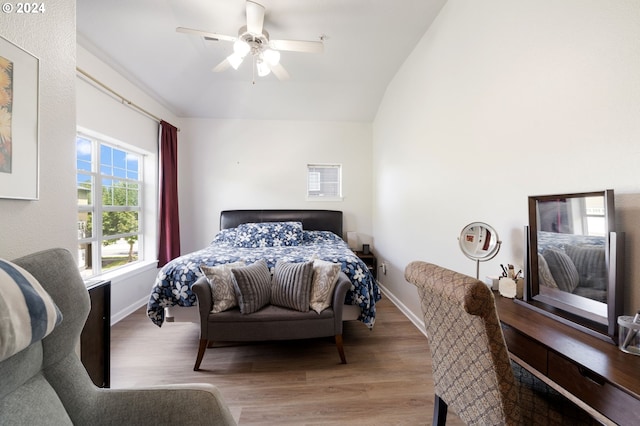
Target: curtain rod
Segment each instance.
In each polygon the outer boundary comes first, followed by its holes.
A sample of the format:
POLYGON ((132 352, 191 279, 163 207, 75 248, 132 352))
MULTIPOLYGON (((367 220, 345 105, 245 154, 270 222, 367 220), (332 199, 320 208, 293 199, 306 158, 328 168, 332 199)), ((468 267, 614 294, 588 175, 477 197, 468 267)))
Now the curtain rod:
MULTIPOLYGON (((92 83, 98 86, 112 95, 118 98, 124 104, 128 106, 137 110, 143 114, 159 123, 164 120, 149 112, 143 108, 129 100, 108 86, 98 80, 85 71, 78 67, 75 68, 78 74, 87 79, 92 83)), ((179 127, 177 130, 180 131, 179 127)))

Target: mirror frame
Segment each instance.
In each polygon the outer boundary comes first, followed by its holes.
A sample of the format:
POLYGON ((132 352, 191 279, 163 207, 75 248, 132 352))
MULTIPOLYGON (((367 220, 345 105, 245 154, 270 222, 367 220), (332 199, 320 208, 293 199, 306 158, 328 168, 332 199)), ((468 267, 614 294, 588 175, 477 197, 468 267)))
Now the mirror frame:
POLYGON ((615 211, 613 190, 591 192, 532 196, 528 197, 529 226, 525 228, 526 283, 523 299, 521 303, 566 324, 598 337, 611 343, 617 344, 617 317, 623 314, 623 284, 624 234, 615 231, 615 211), (605 260, 608 275, 607 292, 607 304, 566 292, 565 302, 541 294, 538 278, 538 202, 551 201, 559 199, 592 197, 603 196, 605 211, 605 260))

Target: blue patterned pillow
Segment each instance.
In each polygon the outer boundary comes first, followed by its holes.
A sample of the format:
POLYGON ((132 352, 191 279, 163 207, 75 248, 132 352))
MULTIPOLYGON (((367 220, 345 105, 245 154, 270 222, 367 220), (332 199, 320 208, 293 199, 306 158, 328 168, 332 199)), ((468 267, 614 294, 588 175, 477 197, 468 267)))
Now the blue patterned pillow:
POLYGON ((55 327, 62 321, 62 315, 55 303, 37 280, 27 271, 11 262, 0 259, 0 361, 8 358, 40 340, 52 332, 55 327))
POLYGON ((266 222, 262 223, 247 223, 239 225, 236 229, 236 237, 234 246, 248 248, 267 247, 296 246, 303 242, 303 231, 301 222, 266 222))
POLYGON ((330 231, 304 231, 304 241, 314 243, 323 243, 337 241, 344 241, 341 237, 334 233, 330 231))
POLYGON ((229 243, 234 244, 236 239, 236 229, 234 228, 230 228, 228 229, 224 229, 219 232, 214 238, 212 242, 213 243, 229 243))

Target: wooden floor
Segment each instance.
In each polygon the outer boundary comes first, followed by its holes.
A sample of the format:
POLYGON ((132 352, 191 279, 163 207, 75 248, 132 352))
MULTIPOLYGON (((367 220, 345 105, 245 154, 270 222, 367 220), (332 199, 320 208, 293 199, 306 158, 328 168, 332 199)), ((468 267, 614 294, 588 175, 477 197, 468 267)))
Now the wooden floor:
MULTIPOLYGON (((346 322, 343 334, 345 352, 348 364, 342 366, 333 338, 248 344, 227 343, 206 350, 200 371, 193 372, 199 337, 199 325, 192 323, 167 323, 158 329, 141 309, 113 326, 111 346, 111 388, 195 382, 212 383, 220 389, 236 421, 241 425, 429 425, 432 420, 434 394, 430 358, 427 340, 391 302, 383 298, 377 306, 376 326, 370 331, 359 321, 346 322)), ((450 411, 447 424, 453 426, 463 423, 450 411)))

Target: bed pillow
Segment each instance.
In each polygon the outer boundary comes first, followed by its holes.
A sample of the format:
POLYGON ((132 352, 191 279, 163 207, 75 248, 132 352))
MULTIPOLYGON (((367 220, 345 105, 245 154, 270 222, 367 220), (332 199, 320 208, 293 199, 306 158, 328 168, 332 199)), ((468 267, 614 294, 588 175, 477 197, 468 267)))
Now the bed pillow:
POLYGON ((564 251, 557 249, 549 249, 544 251, 543 255, 547 263, 553 277, 559 289, 571 293, 575 290, 579 283, 579 275, 577 270, 571 259, 564 251))
POLYGON ((10 357, 50 334, 53 330, 62 320, 62 314, 50 296, 36 279, 28 272, 14 263, 0 259, 0 362, 10 357))
POLYGON ((218 232, 212 241, 212 243, 229 243, 233 244, 235 243, 236 235, 236 229, 234 228, 230 228, 228 229, 224 229, 218 232))
POLYGON ((201 265, 200 268, 203 274, 208 278, 212 293, 212 306, 211 313, 218 313, 238 306, 237 298, 235 294, 234 277, 231 268, 245 266, 245 262, 240 261, 232 263, 213 266, 201 265))
POLYGON ((593 288, 599 290, 606 290, 608 283, 608 273, 606 265, 604 246, 594 246, 592 245, 578 246, 569 245, 565 247, 566 254, 570 257, 579 273, 579 286, 584 287, 593 288))
POLYGON ((242 314, 249 314, 257 311, 269 304, 271 292, 271 273, 265 260, 262 259, 248 266, 232 268, 231 270, 235 279, 234 284, 235 293, 237 298, 239 307, 242 314))
POLYGON ((310 307, 310 292, 313 273, 313 261, 301 263, 290 263, 281 261, 277 261, 274 272, 270 300, 271 304, 303 312, 308 312, 310 307))
POLYGON ((239 225, 236 230, 235 246, 247 248, 264 247, 297 246, 302 242, 304 236, 301 222, 265 222, 263 223, 247 223, 239 225))
POLYGON ((552 274, 546 261, 543 255, 538 254, 538 270, 539 284, 551 288, 558 288, 558 286, 554 279, 552 274))
POLYGON ((333 291, 341 271, 341 264, 317 259, 313 261, 313 272, 310 297, 310 308, 319 314, 330 306, 332 301, 333 291))

